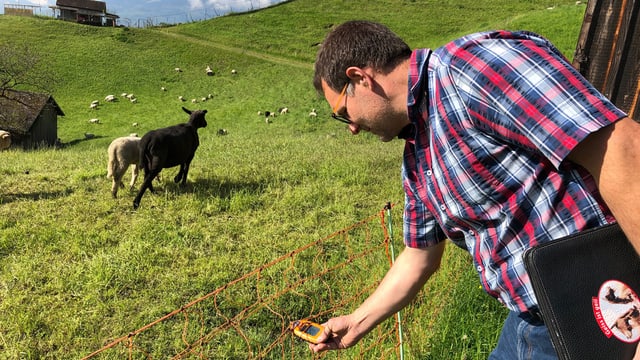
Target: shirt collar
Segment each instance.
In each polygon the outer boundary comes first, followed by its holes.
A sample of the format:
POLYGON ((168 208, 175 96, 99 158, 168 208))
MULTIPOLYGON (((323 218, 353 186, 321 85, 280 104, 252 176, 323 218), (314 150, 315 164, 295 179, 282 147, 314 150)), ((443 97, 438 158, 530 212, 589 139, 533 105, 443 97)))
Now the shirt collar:
POLYGON ((419 111, 416 107, 422 101, 425 95, 427 78, 426 73, 430 56, 432 52, 429 48, 414 50, 410 59, 408 79, 408 86, 409 88, 407 102, 407 107, 411 123, 404 127, 399 134, 397 138, 411 141, 415 138, 417 115, 420 116, 419 111))
POLYGON ((432 52, 431 49, 426 48, 424 49, 420 49, 414 50, 411 56, 410 61, 408 79, 408 84, 409 88, 407 104, 408 108, 414 106, 421 97, 423 92, 426 87, 424 83, 426 83, 426 74, 428 61, 432 52))

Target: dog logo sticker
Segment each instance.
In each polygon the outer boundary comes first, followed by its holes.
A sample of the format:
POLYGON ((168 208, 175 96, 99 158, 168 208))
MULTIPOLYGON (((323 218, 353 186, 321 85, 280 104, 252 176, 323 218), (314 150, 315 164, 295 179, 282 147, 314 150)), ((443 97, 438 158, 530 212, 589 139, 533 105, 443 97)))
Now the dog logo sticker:
POLYGON ((626 284, 617 280, 609 280, 602 284, 597 297, 592 297, 592 304, 594 315, 599 327, 607 338, 614 337, 624 342, 633 343, 640 339, 640 301, 636 293, 626 284))

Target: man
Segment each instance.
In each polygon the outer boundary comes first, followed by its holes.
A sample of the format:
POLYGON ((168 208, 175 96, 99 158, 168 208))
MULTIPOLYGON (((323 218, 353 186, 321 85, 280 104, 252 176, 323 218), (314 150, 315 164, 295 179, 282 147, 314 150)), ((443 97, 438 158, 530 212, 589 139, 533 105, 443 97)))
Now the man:
POLYGON ((533 33, 497 31, 469 35, 434 50, 424 49, 411 50, 405 42, 383 25, 365 21, 350 21, 335 28, 326 38, 316 59, 314 85, 332 107, 332 117, 347 124, 354 135, 367 130, 386 142, 398 137, 406 140, 402 174, 405 193, 404 228, 405 248, 373 294, 351 314, 327 320, 320 344, 309 346, 315 352, 352 346, 377 325, 408 304, 440 265, 446 238, 471 253, 484 289, 510 310, 497 345, 489 359, 557 359, 546 327, 540 318, 535 297, 522 262, 522 254, 529 247, 581 231, 618 221, 636 249, 640 249, 640 226, 639 221, 640 183, 633 179, 640 166, 640 125, 629 118, 582 78, 550 42, 533 33))

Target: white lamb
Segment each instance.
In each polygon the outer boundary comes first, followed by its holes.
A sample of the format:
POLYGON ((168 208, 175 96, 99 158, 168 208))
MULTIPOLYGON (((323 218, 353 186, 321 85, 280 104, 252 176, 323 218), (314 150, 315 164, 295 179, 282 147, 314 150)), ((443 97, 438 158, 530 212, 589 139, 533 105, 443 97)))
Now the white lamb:
POLYGON ((6 149, 8 149, 11 145, 11 135, 8 131, 2 130, 0 130, 0 151, 6 149))
POLYGON ((118 187, 124 187, 122 180, 124 174, 131 164, 133 166, 132 173, 132 177, 130 183, 130 187, 132 190, 138 176, 139 150, 139 146, 140 138, 131 136, 119 137, 112 141, 108 148, 108 156, 109 158, 107 170, 107 178, 113 178, 111 191, 114 198, 118 197, 117 196, 118 187))

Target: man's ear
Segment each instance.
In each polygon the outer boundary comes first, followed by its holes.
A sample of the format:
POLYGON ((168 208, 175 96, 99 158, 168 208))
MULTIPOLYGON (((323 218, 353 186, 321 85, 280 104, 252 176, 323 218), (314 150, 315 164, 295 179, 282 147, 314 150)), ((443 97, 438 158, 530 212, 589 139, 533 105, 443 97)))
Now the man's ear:
POLYGON ((360 84, 366 87, 369 80, 369 77, 364 70, 358 67, 353 66, 346 69, 346 75, 350 78, 352 83, 356 85, 360 84))
POLYGON ((351 66, 347 68, 346 72, 345 72, 348 78, 352 80, 350 81, 356 84, 362 81, 362 80, 366 74, 365 73, 362 69, 356 66, 351 66))

